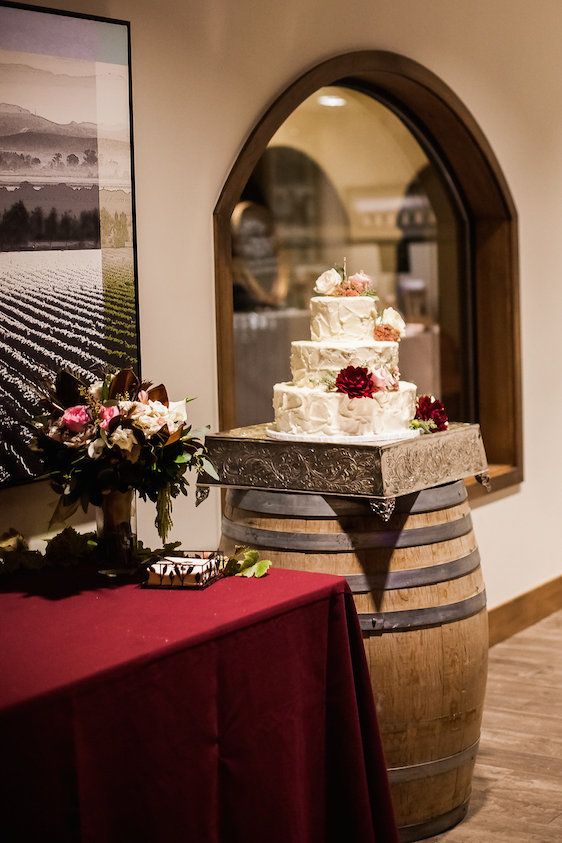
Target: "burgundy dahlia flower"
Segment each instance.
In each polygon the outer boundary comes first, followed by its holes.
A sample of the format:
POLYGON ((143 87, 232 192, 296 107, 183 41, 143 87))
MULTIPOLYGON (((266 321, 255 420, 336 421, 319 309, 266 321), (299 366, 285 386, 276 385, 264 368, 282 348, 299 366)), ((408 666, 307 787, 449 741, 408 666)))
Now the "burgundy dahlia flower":
POLYGON ((368 397, 372 398, 374 393, 378 390, 373 377, 366 367, 362 367, 348 366, 340 371, 336 379, 336 388, 338 392, 345 393, 351 398, 368 397))
POLYGON ((431 430, 435 432, 446 430, 448 427, 448 417, 443 403, 433 396, 425 395, 420 395, 417 400, 416 412, 415 419, 423 421, 432 421, 436 425, 431 430))

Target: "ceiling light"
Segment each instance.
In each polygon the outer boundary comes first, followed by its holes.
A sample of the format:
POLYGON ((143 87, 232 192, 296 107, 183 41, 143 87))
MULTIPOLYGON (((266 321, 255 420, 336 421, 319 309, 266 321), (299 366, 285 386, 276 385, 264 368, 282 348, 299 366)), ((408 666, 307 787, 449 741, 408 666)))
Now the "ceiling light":
POLYGON ((341 107, 347 105, 347 100, 341 96, 333 95, 320 95, 317 99, 318 104, 328 107, 341 107))

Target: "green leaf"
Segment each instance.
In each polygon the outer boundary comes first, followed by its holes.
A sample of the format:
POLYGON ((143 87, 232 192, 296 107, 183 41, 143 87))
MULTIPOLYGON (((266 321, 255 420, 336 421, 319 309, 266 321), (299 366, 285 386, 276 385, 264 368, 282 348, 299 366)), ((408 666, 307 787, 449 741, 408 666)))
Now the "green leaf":
POLYGON ((202 456, 201 460, 203 468, 207 474, 217 481, 219 481, 219 477, 213 464, 206 458, 202 456))
POLYGON ((240 563, 239 561, 232 557, 228 561, 224 569, 223 574, 226 577, 236 575, 239 569, 240 563))
POLYGON ((260 560, 255 567, 255 577, 260 578, 264 576, 272 565, 272 562, 269 560, 260 560))
POLYGON ((410 422, 410 428, 415 430, 417 429, 421 430, 424 435, 430 433, 437 428, 436 423, 432 420, 425 420, 415 419, 410 422))
POLYGON ((255 566, 251 566, 251 567, 241 570, 237 573, 234 576, 241 577, 251 578, 255 576, 255 566))
POLYGON ((261 560, 247 567, 241 567, 240 571, 234 576, 240 576, 248 578, 261 578, 266 574, 272 563, 268 560, 261 560))
POLYGON ((242 571, 251 566, 255 565, 259 560, 259 551, 254 549, 250 549, 245 551, 243 559, 241 562, 241 566, 240 570, 242 571))

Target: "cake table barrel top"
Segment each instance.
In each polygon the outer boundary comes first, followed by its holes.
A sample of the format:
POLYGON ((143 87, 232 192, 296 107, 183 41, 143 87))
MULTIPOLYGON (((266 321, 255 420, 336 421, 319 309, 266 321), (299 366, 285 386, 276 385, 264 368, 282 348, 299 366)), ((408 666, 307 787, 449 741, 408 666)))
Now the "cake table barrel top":
POLYGON ((416 438, 378 443, 339 444, 334 442, 281 441, 268 437, 266 430, 271 424, 266 423, 208 435, 206 441, 210 459, 218 472, 219 481, 205 475, 199 479, 198 497, 204 497, 208 486, 217 486, 370 498, 392 498, 473 476, 486 483, 488 466, 479 424, 452 423, 446 431, 422 435, 416 438))

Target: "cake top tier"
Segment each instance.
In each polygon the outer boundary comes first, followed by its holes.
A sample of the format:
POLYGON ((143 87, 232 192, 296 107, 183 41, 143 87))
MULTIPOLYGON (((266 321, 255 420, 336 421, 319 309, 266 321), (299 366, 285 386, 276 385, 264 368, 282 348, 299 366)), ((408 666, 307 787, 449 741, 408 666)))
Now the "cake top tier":
POLYGON ((375 322, 377 315, 375 298, 368 296, 342 297, 325 295, 312 297, 310 302, 311 322, 311 340, 320 341, 330 339, 352 341, 372 341, 374 337, 375 322))
POLYGON ((392 308, 385 308, 381 315, 377 314, 378 297, 375 291, 374 280, 362 271, 347 277, 344 259, 344 267, 341 271, 333 268, 322 273, 316 281, 314 290, 318 295, 312 297, 310 302, 312 342, 332 341, 348 343, 383 341, 399 341, 405 332, 405 323, 399 313, 392 308))

